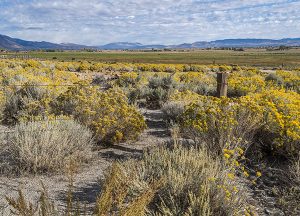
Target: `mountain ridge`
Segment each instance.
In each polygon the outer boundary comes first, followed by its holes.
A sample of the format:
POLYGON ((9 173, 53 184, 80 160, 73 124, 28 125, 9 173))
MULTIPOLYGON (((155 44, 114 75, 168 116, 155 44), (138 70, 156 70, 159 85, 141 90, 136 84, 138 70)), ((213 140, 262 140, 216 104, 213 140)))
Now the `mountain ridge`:
POLYGON ((275 39, 258 39, 254 38, 242 39, 228 39, 209 41, 199 41, 192 43, 184 43, 176 45, 164 45, 158 44, 150 45, 146 45, 139 43, 126 42, 122 42, 110 43, 105 45, 99 46, 89 46, 71 43, 62 43, 58 44, 45 41, 28 41, 16 38, 12 38, 8 36, 0 34, 0 48, 11 50, 34 50, 49 49, 72 50, 89 49, 112 50, 120 50, 155 49, 165 49, 169 48, 174 49, 180 49, 213 48, 230 48, 228 47, 237 48, 263 47, 286 46, 300 46, 300 38, 285 38, 277 40, 275 39))
POLYGON ((12 38, 8 36, 0 34, 0 47, 5 49, 12 50, 30 50, 49 49, 54 49, 73 50, 77 49, 92 48, 88 46, 87 46, 69 43, 65 43, 59 44, 43 41, 28 41, 16 38, 12 38))

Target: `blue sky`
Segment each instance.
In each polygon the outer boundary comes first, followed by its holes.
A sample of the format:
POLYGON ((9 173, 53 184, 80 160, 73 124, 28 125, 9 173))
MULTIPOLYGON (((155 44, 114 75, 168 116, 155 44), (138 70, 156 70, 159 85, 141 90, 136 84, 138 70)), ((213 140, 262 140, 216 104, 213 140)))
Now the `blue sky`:
POLYGON ((291 37, 300 37, 300 0, 172 0, 0 0, 0 34, 29 40, 58 42, 70 42, 89 45, 100 45, 116 41, 139 42, 145 44, 177 44, 185 42, 231 38, 271 38, 275 39, 291 37))

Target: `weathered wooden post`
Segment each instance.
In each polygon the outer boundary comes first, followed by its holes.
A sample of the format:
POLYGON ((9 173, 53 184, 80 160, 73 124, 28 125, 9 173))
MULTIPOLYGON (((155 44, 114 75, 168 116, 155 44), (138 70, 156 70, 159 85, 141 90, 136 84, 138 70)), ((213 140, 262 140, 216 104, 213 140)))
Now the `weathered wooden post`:
POLYGON ((227 79, 229 74, 228 72, 218 72, 217 75, 217 97, 223 97, 221 96, 227 97, 227 93, 228 85, 227 79))

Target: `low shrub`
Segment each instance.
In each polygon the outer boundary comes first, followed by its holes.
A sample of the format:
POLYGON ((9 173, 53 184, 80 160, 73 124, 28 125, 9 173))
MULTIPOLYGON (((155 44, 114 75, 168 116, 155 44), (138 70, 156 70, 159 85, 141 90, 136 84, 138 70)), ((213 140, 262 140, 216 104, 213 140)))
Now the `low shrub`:
POLYGON ((264 113, 264 125, 257 135, 256 137, 261 144, 269 151, 280 154, 284 156, 299 155, 300 145, 300 95, 294 92, 282 90, 271 90, 269 91, 265 91, 261 93, 251 95, 252 100, 260 106, 264 113))
POLYGON ((90 64, 89 63, 84 61, 85 62, 80 62, 80 64, 77 69, 78 72, 86 72, 90 70, 90 64))
POLYGON ((170 101, 180 101, 186 103, 190 103, 194 101, 198 100, 202 98, 202 96, 192 91, 187 90, 185 91, 181 91, 175 90, 170 96, 170 101))
POLYGON ((208 84, 204 83, 199 83, 198 85, 193 88, 193 91, 197 93, 197 94, 209 96, 215 96, 217 94, 217 90, 215 86, 215 85, 208 84))
POLYGON ((194 102, 188 106, 187 106, 182 118, 181 129, 184 136, 191 138, 200 145, 204 145, 212 152, 220 154, 225 147, 231 149, 233 149, 240 145, 246 145, 239 147, 247 148, 254 135, 262 125, 262 119, 263 115, 260 106, 255 103, 250 97, 242 97, 238 99, 220 98, 201 96, 198 101, 194 102), (241 143, 237 140, 244 141, 241 143), (232 146, 227 146, 229 144, 232 146))
POLYGON ((121 74, 121 75, 117 81, 118 86, 123 87, 128 87, 137 85, 140 80, 140 78, 138 74, 139 73, 133 72, 129 72, 125 73, 121 74))
POLYGON ((2 159, 6 162, 6 166, 11 166, 2 168, 13 170, 16 172, 27 172, 36 173, 55 172, 62 171, 71 160, 77 163, 83 162, 89 160, 91 155, 91 150, 93 143, 93 135, 87 128, 71 120, 66 120, 62 121, 45 121, 20 123, 15 126, 6 138, 5 142, 7 147, 5 152, 6 156, 5 158, 2 151, 2 159))
POLYGON ((107 83, 107 79, 104 75, 100 74, 102 75, 95 75, 92 80, 91 84, 94 85, 99 85, 101 86, 107 83))
POLYGON ((166 90, 173 88, 175 85, 176 87, 176 83, 172 76, 162 77, 161 77, 155 76, 157 77, 153 77, 149 79, 149 85, 148 83, 149 88, 153 89, 162 88, 166 90))
POLYGON ((110 89, 106 91, 101 91, 97 86, 89 86, 83 82, 76 85, 72 86, 58 97, 57 101, 53 106, 55 107, 57 114, 62 114, 73 117, 84 125, 88 126, 94 133, 96 138, 99 142, 112 144, 132 139, 136 139, 139 135, 146 127, 145 120, 135 107, 128 104, 126 96, 121 91, 114 89, 110 89))
MULTIPOLYGON (((116 211, 122 210, 121 206, 128 206, 133 201, 137 204, 135 209, 141 209, 149 215, 232 215, 245 213, 248 206, 246 201, 248 195, 236 178, 229 178, 229 173, 221 162, 210 157, 205 150, 201 150, 193 148, 188 149, 177 145, 173 149, 162 148, 158 148, 144 155, 140 161, 131 160, 117 165, 118 169, 114 168, 114 172, 107 176, 104 192, 110 191, 110 196, 103 196, 108 193, 103 193, 98 201, 98 209, 105 209, 109 211, 105 214, 112 214, 116 211), (162 186, 156 187, 155 193, 150 193, 147 199, 143 196, 153 190, 153 182, 159 181, 162 186)), ((133 215, 141 215, 139 214, 130 214, 133 215)))
POLYGON ((259 76, 255 75, 257 76, 248 77, 238 76, 235 74, 231 74, 228 81, 228 96, 233 97, 237 97, 244 96, 250 93, 254 93, 261 92, 265 87, 265 82, 263 77, 259 76))
POLYGON ((166 102, 162 107, 162 111, 164 114, 164 119, 168 122, 166 123, 172 124, 176 124, 180 122, 180 118, 181 118, 185 110, 186 103, 182 101, 168 101, 170 102, 166 102))
MULTIPOLYGON (((143 93, 144 89, 140 88, 129 88, 125 89, 127 90, 126 96, 127 94, 129 104, 136 105, 138 105, 139 100, 142 100, 141 95, 143 95, 143 93)), ((125 90, 122 91, 126 92, 125 90)))
POLYGON ((187 107, 184 113, 181 127, 185 135, 196 140, 199 143, 205 143, 213 148, 217 148, 219 153, 223 149, 226 143, 234 143, 235 138, 255 142, 265 151, 275 153, 284 156, 298 155, 300 148, 300 113, 299 109, 300 105, 300 95, 294 92, 287 92, 284 90, 269 90, 235 99, 225 98, 219 98, 200 96, 198 100, 187 107))
POLYGON ((8 92, 4 106, 3 117, 3 123, 9 125, 13 125, 23 120, 30 120, 34 116, 46 116, 50 109, 49 104, 51 101, 51 95, 45 88, 37 86, 37 84, 35 83, 30 82, 25 84, 21 88, 13 90, 12 92, 8 92))
POLYGON ((185 110, 185 107, 191 103, 200 99, 201 95, 189 90, 181 91, 175 90, 170 96, 168 101, 162 106, 162 110, 164 114, 164 117, 167 122, 172 124, 176 124, 182 121, 182 117, 185 110))
POLYGON ((272 84, 279 85, 279 86, 283 85, 284 82, 282 77, 281 77, 276 74, 272 73, 268 75, 265 79, 265 81, 270 82, 272 82, 272 84))
POLYGON ((276 71, 276 75, 282 77, 283 81, 283 84, 286 89, 294 91, 298 93, 300 93, 300 72, 298 71, 289 71, 291 72, 286 71, 278 70, 280 71, 276 71))
POLYGON ((168 101, 170 95, 170 91, 160 87, 158 88, 153 89, 149 88, 146 88, 144 91, 145 95, 144 96, 146 99, 146 103, 149 108, 159 108, 167 101, 168 101))
POLYGON ((143 97, 147 98, 146 99, 147 105, 152 108, 160 108, 169 98, 171 94, 176 88, 177 84, 175 80, 174 80, 172 76, 167 76, 169 77, 153 77, 149 79, 149 82, 144 93, 143 97))

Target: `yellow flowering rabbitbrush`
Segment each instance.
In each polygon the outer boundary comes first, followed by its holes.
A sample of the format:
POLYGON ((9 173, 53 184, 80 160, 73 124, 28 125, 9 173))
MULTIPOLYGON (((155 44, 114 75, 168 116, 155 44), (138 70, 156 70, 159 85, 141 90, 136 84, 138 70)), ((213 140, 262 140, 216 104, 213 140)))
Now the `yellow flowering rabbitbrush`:
POLYGON ((259 104, 264 113, 264 126, 262 132, 261 138, 265 144, 268 144, 271 149, 279 153, 288 154, 299 154, 300 146, 300 96, 297 92, 287 91, 283 90, 275 90, 265 91, 261 93, 251 95, 252 100, 259 104))
MULTIPOLYGON (((187 106, 183 118, 181 126, 184 133, 200 143, 202 142, 212 150, 220 153, 229 142, 231 149, 241 144, 238 140, 250 140, 256 131, 262 124, 262 112, 257 104, 248 97, 243 97, 236 99, 224 98, 226 97, 219 98, 204 96, 199 96, 199 99, 187 106)), ((247 142, 244 143, 246 146, 247 142)))
POLYGON ((101 91, 97 86, 90 86, 85 82, 80 82, 78 85, 72 86, 64 93, 59 96, 57 100, 57 104, 58 112, 61 111, 66 115, 71 115, 76 119, 93 130, 97 139, 102 142, 109 143, 117 143, 132 139, 136 139, 141 132, 146 128, 146 125, 143 117, 134 106, 129 105, 125 96, 119 89, 113 89, 106 91, 101 91))
POLYGON ((218 98, 203 96, 199 96, 194 102, 187 106, 183 116, 182 127, 187 135, 192 135, 201 142, 205 142, 209 145, 213 145, 212 148, 220 147, 218 151, 222 149, 227 142, 234 147, 239 143, 233 141, 237 138, 242 138, 242 140, 253 140, 254 137, 265 147, 274 152, 282 154, 299 154, 300 146, 300 95, 296 92, 277 89, 274 89, 237 98, 218 98))

